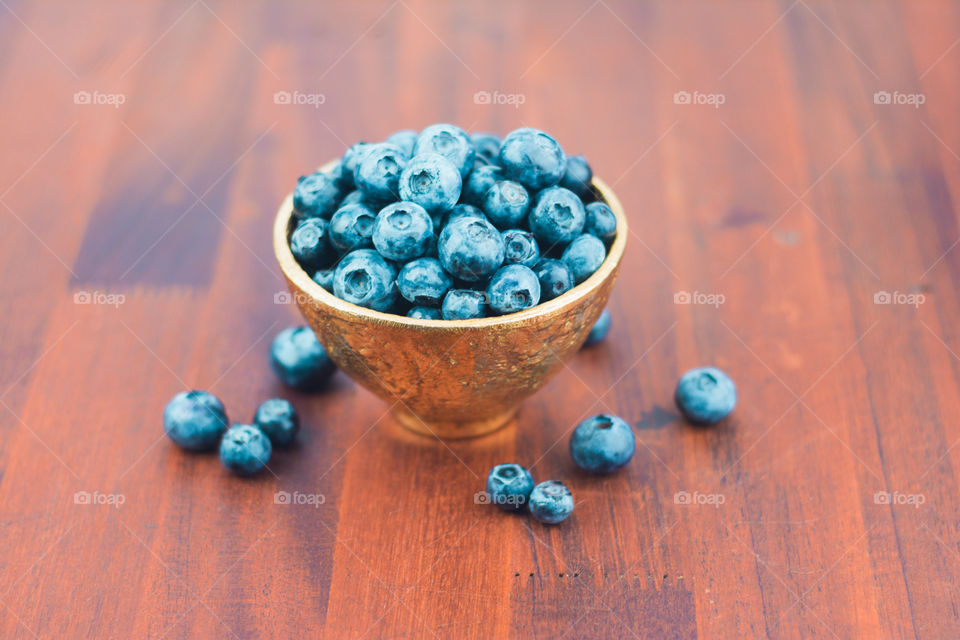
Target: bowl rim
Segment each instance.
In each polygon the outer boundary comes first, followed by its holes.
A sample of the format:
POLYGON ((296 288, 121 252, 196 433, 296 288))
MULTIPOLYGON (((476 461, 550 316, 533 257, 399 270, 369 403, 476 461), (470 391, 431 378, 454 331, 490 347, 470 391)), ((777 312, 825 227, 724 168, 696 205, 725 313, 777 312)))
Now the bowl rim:
MULTIPOLYGON (((554 299, 541 303, 522 311, 498 316, 462 320, 422 319, 377 311, 351 303, 322 288, 296 261, 288 245, 288 230, 293 211, 293 193, 288 194, 281 204, 274 222, 273 243, 275 256, 287 280, 319 305, 333 308, 342 313, 359 317, 378 323, 413 328, 466 329, 501 327, 516 324, 572 306, 598 289, 617 268, 623 256, 628 232, 627 220, 621 204, 614 192, 603 180, 593 176, 592 185, 615 215, 617 222, 617 234, 600 266, 589 278, 554 299)), ((321 166, 319 171, 326 171, 337 165, 335 160, 321 166)))

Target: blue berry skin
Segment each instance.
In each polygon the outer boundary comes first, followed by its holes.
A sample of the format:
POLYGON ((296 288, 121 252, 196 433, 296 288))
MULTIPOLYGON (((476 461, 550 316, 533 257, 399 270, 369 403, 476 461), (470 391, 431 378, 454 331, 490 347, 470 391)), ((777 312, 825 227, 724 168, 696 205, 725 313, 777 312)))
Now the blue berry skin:
POLYGON ((360 249, 347 254, 337 266, 334 277, 334 295, 349 302, 378 311, 389 311, 396 299, 396 289, 395 285, 396 269, 376 251, 372 249, 360 249))
POLYGON ((507 178, 516 181, 533 191, 540 190, 558 184, 566 168, 566 160, 564 152, 556 140, 544 132, 530 128, 522 128, 513 131, 505 137, 499 151, 498 158, 507 178))
POLYGON ((400 148, 394 145, 383 143, 371 146, 360 163, 356 166, 354 180, 357 187, 363 194, 365 200, 369 202, 386 203, 397 201, 399 194, 399 178, 408 158, 400 148))
POLYGON ((446 273, 438 260, 434 258, 421 258, 407 263, 400 271, 397 277, 397 286, 401 295, 407 300, 415 305, 422 306, 439 307, 453 283, 452 278, 446 273))
POLYGON ((437 154, 415 155, 407 164, 399 179, 399 193, 401 200, 417 203, 432 214, 442 213, 452 208, 459 200, 462 188, 462 178, 456 166, 444 157, 437 154))
POLYGON ((342 196, 337 178, 322 172, 317 172, 310 175, 301 177, 294 191, 293 198, 294 211, 298 219, 312 218, 317 217, 328 218, 334 211, 342 196))
POLYGON ((284 446, 291 444, 295 438, 300 428, 300 419, 298 413, 289 401, 279 398, 265 400, 257 409, 252 423, 263 432, 270 440, 273 445, 284 446))
POLYGON ((265 467, 269 461, 272 451, 272 446, 269 438, 258 428, 252 425, 244 425, 238 424, 231 427, 224 435, 220 443, 219 453, 222 464, 230 471, 239 476, 252 476, 265 467))
POLYGON ((330 292, 333 292, 333 278, 335 273, 335 269, 323 269, 315 272, 312 279, 324 289, 330 292))
POLYGON ((512 264, 503 267, 497 271, 491 279, 487 289, 490 309, 499 314, 505 314, 518 312, 539 304, 541 292, 540 283, 535 273, 528 267, 517 264, 512 264))
POLYGON ((501 141, 499 137, 488 133, 472 133, 471 138, 473 145, 478 157, 482 157, 486 161, 491 164, 497 163, 501 141))
POLYGON ((536 263, 534 270, 541 284, 541 302, 551 300, 568 291, 574 286, 573 274, 565 263, 559 260, 545 257, 536 263))
POLYGON ((566 519, 572 514, 574 507, 573 495, 562 482, 550 480, 536 485, 531 492, 529 499, 528 508, 532 516, 539 521, 546 524, 556 524, 566 519))
POLYGON ((569 189, 583 199, 592 197, 591 185, 593 174, 590 166, 582 155, 567 156, 565 172, 560 182, 560 186, 569 189))
POLYGON ((341 206, 331 218, 328 227, 328 234, 331 245, 342 252, 348 252, 356 249, 373 247, 372 236, 376 215, 372 210, 362 204, 347 204, 341 206))
POLYGON ((483 206, 485 196, 488 190, 497 182, 503 179, 503 172, 500 167, 492 165, 477 165, 464 182, 461 196, 461 200, 466 203, 478 206, 483 206))
POLYGON ((440 309, 431 307, 415 306, 410 309, 407 313, 407 317, 417 319, 423 319, 440 320, 442 317, 440 309))
POLYGON ((228 421, 223 404, 213 395, 205 391, 193 390, 176 394, 165 407, 163 418, 164 429, 169 437, 179 446, 185 449, 199 451, 213 449, 228 426, 228 421))
POLYGON ((586 219, 584 228, 584 232, 594 235, 606 242, 610 242, 616 237, 617 223, 616 217, 608 205, 602 202, 593 202, 585 206, 586 219))
POLYGON ((675 401, 682 414, 692 423, 704 425, 712 425, 722 420, 732 412, 737 402, 737 392, 734 382, 722 370, 712 367, 702 367, 689 370, 680 378, 675 393, 675 401))
POLYGON ((346 206, 352 204, 364 204, 363 199, 363 193, 359 190, 353 190, 348 193, 344 196, 339 205, 338 209, 346 206))
POLYGON ((510 264, 520 264, 532 268, 538 261, 540 257, 539 249, 536 241, 532 234, 526 231, 519 229, 509 229, 501 233, 505 247, 505 263, 510 264))
POLYGON ((487 307, 484 292, 468 289, 451 289, 444 298, 441 309, 441 315, 444 320, 461 320, 485 317, 487 307))
POLYGON ((448 223, 441 232, 438 241, 438 250, 439 258, 445 270, 453 276, 467 282, 478 282, 495 272, 503 263, 505 255, 505 247, 500 233, 488 221, 469 217, 462 217, 448 223))
POLYGON ((363 142, 358 142, 348 148, 341 160, 342 185, 347 188, 355 188, 355 175, 357 167, 362 161, 367 153, 372 147, 371 143, 363 142))
POLYGON ((301 222, 293 232, 290 239, 290 249, 299 264, 306 270, 311 271, 329 263, 333 257, 328 234, 328 222, 321 218, 308 218, 301 222))
POLYGON ((503 511, 519 511, 525 508, 534 487, 534 481, 528 470, 517 464, 509 463, 495 466, 489 473, 486 486, 486 490, 489 500, 503 511))
POLYGON ((407 158, 412 157, 415 144, 419 135, 416 131, 408 129, 398 131, 390 135, 385 142, 395 145, 402 150, 407 158))
POLYGON ((527 191, 521 184, 507 180, 501 180, 492 185, 486 192, 483 201, 483 210, 490 221, 500 229, 514 228, 522 222, 529 210, 531 200, 527 191))
POLYGON ((414 156, 425 154, 438 154, 449 160, 458 170, 462 178, 466 178, 474 166, 476 152, 470 138, 463 129, 451 124, 435 124, 426 128, 420 133, 414 148, 414 156))
POLYGON ((571 191, 561 187, 551 187, 539 192, 535 206, 529 216, 529 226, 541 246, 552 247, 556 245, 568 243, 582 233, 586 218, 584 206, 579 197, 571 191))
POLYGON ((423 256, 429 248, 433 232, 433 220, 424 208, 414 202, 396 202, 383 208, 377 216, 373 228, 372 239, 374 246, 384 258, 395 261, 404 262, 423 256))
POLYGON ((606 248, 602 241, 594 235, 582 234, 573 240, 564 251, 561 259, 570 269, 576 284, 583 282, 599 268, 606 256, 606 248))
POLYGON ((287 386, 300 391, 307 392, 316 391, 324 387, 336 370, 336 366, 311 330, 302 326, 298 327, 294 326, 285 329, 278 333, 272 343, 270 357, 271 366, 278 378, 287 386))
POLYGON ((605 339, 610 329, 612 316, 608 309, 604 309, 592 328, 589 333, 583 346, 585 347, 594 345, 599 343, 605 339))
POLYGON ((469 217, 484 221, 488 220, 482 210, 475 206, 468 204, 458 204, 443 216, 440 227, 435 226, 435 230, 439 232, 444 227, 454 221, 462 217, 469 217))
POLYGON ((622 418, 613 415, 601 414, 585 420, 578 425, 571 436, 569 445, 571 456, 579 468, 598 474, 610 473, 624 466, 633 456, 635 449, 635 438, 631 428, 622 418))

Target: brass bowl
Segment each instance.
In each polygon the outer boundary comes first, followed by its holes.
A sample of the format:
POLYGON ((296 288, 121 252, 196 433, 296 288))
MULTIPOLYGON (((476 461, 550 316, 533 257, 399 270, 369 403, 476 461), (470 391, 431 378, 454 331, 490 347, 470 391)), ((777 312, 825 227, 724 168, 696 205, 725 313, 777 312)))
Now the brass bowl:
POLYGON ((479 436, 502 427, 512 419, 521 401, 542 387, 580 347, 608 301, 626 244, 627 222, 620 201, 604 182, 595 178, 592 184, 616 215, 618 233, 599 269, 582 283, 557 298, 524 311, 502 316, 458 321, 415 319, 371 310, 340 299, 317 284, 297 263, 288 246, 293 210, 291 193, 281 204, 274 225, 274 251, 299 310, 338 366, 357 382, 390 404, 393 415, 403 426, 415 432, 451 439, 479 436))

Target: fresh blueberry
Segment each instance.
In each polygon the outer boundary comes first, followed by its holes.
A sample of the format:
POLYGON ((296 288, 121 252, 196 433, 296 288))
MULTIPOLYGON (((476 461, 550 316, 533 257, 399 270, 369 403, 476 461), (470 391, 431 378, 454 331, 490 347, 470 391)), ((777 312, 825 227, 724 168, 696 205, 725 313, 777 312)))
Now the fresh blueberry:
POLYGON ((475 150, 478 156, 484 158, 487 162, 492 164, 497 162, 501 141, 499 137, 488 133, 472 133, 471 138, 475 150))
POLYGON ((338 209, 353 204, 363 204, 363 193, 359 190, 353 190, 348 193, 344 196, 339 205, 338 209))
POLYGON ((405 262, 424 255, 428 250, 433 231, 433 223, 431 217, 424 208, 414 202, 396 202, 383 208, 377 216, 373 227, 372 240, 375 247, 382 256, 390 260, 405 262))
POLYGON ((177 393, 165 407, 163 418, 164 429, 169 437, 182 448, 190 450, 209 450, 215 446, 228 425, 228 421, 224 407, 220 400, 208 392, 195 390, 177 393))
POLYGON ((354 180, 357 187, 363 194, 365 200, 369 202, 384 203, 392 202, 398 199, 399 191, 399 178, 408 158, 400 148, 391 144, 383 143, 371 146, 355 170, 354 180))
POLYGON ((478 207, 468 204, 458 204, 444 215, 440 226, 435 226, 435 231, 439 232, 447 225, 457 219, 463 217, 469 217, 480 220, 486 221, 487 219, 484 213, 478 207))
POLYGON ((502 180, 495 183, 486 191, 483 201, 483 210, 490 221, 499 228, 503 229, 516 227, 525 218, 530 206, 530 197, 526 189, 519 183, 507 180, 502 180))
POLYGON ((222 463, 230 471, 241 476, 250 476, 255 474, 266 466, 272 452, 272 446, 268 437, 256 426, 238 424, 231 427, 224 435, 220 443, 219 455, 222 463))
POLYGON ((608 308, 603 311, 588 334, 583 346, 591 346, 603 341, 606 337, 610 329, 612 316, 608 308))
POLYGON ((413 152, 419 133, 413 130, 408 129, 398 131, 390 135, 385 142, 395 145, 404 151, 405 157, 409 158, 413 156, 413 152))
POLYGON ((560 186, 569 189, 583 199, 588 198, 592 196, 591 184, 593 175, 591 168, 585 159, 581 154, 574 156, 567 156, 565 172, 560 182, 560 186))
POLYGON ((545 258, 537 262, 534 268, 541 285, 541 300, 545 302, 553 299, 571 289, 574 285, 573 274, 565 263, 557 259, 545 258))
POLYGON ((400 271, 397 277, 397 286, 402 296, 411 303, 421 306, 439 307, 453 282, 451 277, 446 273, 438 260, 434 258, 421 258, 407 263, 400 271))
POLYGON ((507 511, 518 511, 523 509, 527 504, 530 494, 534 487, 534 481, 528 470, 517 464, 510 463, 497 465, 491 470, 488 476, 486 487, 487 496, 491 502, 501 509, 507 511))
POLYGON ((335 273, 335 269, 323 269, 315 272, 312 279, 324 289, 330 292, 333 292, 333 278, 335 273))
POLYGON ((484 202, 484 198, 487 191, 498 181, 503 179, 503 172, 501 168, 493 165, 479 165, 474 168, 463 184, 461 199, 466 203, 482 206, 484 202))
POLYGON ((399 179, 399 193, 402 200, 418 203, 431 214, 442 213, 452 208, 460 198, 462 186, 462 178, 456 167, 443 156, 436 154, 424 154, 415 156, 408 162, 399 179))
POLYGON ((347 149, 341 161, 342 181, 346 187, 351 188, 356 187, 354 179, 357 167, 362 161, 366 154, 372 146, 369 142, 358 142, 347 149))
POLYGON ((507 178, 520 183, 529 189, 535 191, 558 184, 566 167, 565 155, 561 147, 554 138, 544 132, 530 128, 521 128, 512 132, 505 137, 499 151, 499 165, 503 167, 507 178))
POLYGON ((476 153, 470 138, 461 128, 451 124, 435 124, 428 127, 421 132, 414 148, 414 155, 427 154, 438 154, 449 160, 458 170, 462 178, 466 178, 473 167, 476 153))
POLYGON ((512 264, 503 267, 497 271, 491 279, 487 290, 491 309, 497 313, 502 314, 514 313, 532 307, 539 303, 541 292, 540 283, 535 273, 528 267, 518 264, 512 264))
POLYGON ((462 217, 448 223, 439 235, 438 246, 439 258, 446 271, 455 277, 468 282, 478 282, 496 271, 504 262, 505 250, 503 239, 495 227, 485 220, 468 217, 462 217))
POLYGON ((722 420, 732 412, 737 402, 737 394, 734 382, 722 370, 712 367, 702 367, 689 370, 680 378, 675 393, 676 404, 685 417, 693 423, 707 425, 714 424, 722 420))
POLYGON ((292 234, 290 240, 290 249, 299 264, 305 269, 309 271, 325 265, 330 262, 332 255, 328 233, 328 222, 321 218, 307 218, 298 225, 292 234))
POLYGON ((396 269, 374 249, 358 249, 346 255, 337 266, 334 277, 334 292, 337 297, 357 305, 380 311, 389 311, 396 299, 395 277, 396 269))
POLYGON ((536 485, 530 493, 528 507, 531 514, 537 520, 546 524, 557 524, 570 516, 574 508, 573 496, 567 487, 562 482, 550 480, 536 485))
POLYGON ((537 201, 529 216, 529 225, 531 230, 541 246, 551 247, 555 245, 568 243, 581 234, 585 223, 585 210, 582 202, 579 197, 570 190, 560 187, 549 187, 538 194, 537 201))
POLYGON ((328 218, 334 211, 341 198, 341 191, 336 178, 326 173, 318 172, 310 175, 301 177, 294 191, 293 200, 294 209, 298 218, 301 219, 317 217, 328 218))
POLYGON ((532 234, 526 231, 519 229, 509 229, 501 233, 505 247, 505 263, 510 264, 521 264, 525 266, 532 267, 538 261, 540 256, 538 245, 532 234))
POLYGON ((274 339, 271 348, 271 365, 276 375, 285 385, 298 390, 308 392, 318 390, 324 386, 336 370, 336 366, 311 329, 302 327, 289 327, 281 331, 274 339))
POLYGON ((410 309, 407 313, 407 317, 418 319, 427 319, 440 320, 442 317, 440 309, 430 307, 416 306, 410 309))
POLYGON ((441 312, 443 320, 460 320, 485 317, 486 313, 486 297, 483 292, 470 289, 451 289, 444 298, 442 305, 441 312))
POLYGON ((586 220, 583 232, 592 234, 607 242, 611 241, 616 237, 617 222, 616 217, 608 205, 602 202, 593 202, 585 206, 586 220))
POLYGON ((265 400, 256 411, 253 422, 254 426, 258 427, 270 440, 273 445, 284 446, 292 443, 300 427, 300 419, 298 413, 289 401, 279 398, 265 400))
POLYGON ((631 428, 622 418, 613 415, 601 414, 585 420, 578 425, 571 436, 569 447, 574 461, 582 469, 599 474, 610 473, 622 467, 632 458, 635 448, 635 438, 631 428))
POLYGON ((376 214, 370 209, 362 204, 352 204, 342 205, 331 218, 328 229, 330 243, 338 250, 347 252, 355 249, 373 247, 372 236, 376 214))
POLYGON ((606 248, 602 241, 594 235, 582 234, 573 240, 564 251, 561 259, 570 269, 576 284, 583 282, 599 268, 606 256, 606 248))

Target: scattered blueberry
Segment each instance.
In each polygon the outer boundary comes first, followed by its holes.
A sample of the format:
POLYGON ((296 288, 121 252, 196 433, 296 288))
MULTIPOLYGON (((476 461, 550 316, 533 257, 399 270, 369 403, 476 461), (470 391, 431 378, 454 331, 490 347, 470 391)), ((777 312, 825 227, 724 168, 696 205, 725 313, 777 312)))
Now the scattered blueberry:
POLYGON ((529 216, 529 223, 531 231, 542 246, 549 247, 559 244, 569 243, 582 232, 585 222, 585 210, 582 202, 579 197, 570 190, 560 187, 550 187, 540 192, 536 202, 529 216))
POLYGON ((602 202, 593 202, 585 206, 586 219, 584 232, 592 234, 605 241, 610 241, 614 239, 616 235, 617 223, 615 215, 608 205, 602 202))
POLYGON ((462 178, 466 178, 474 165, 475 153, 472 141, 463 129, 451 124, 434 124, 423 130, 419 136, 414 148, 414 156, 425 154, 438 154, 449 160, 458 170, 462 178))
POLYGON ((493 184, 485 193, 482 207, 488 219, 496 226, 501 229, 514 228, 523 221, 530 207, 530 198, 526 189, 519 183, 507 180, 502 180, 493 184))
POLYGON ((280 332, 275 338, 271 347, 271 367, 283 383, 292 388, 305 392, 316 391, 324 386, 336 370, 335 365, 312 331, 306 327, 288 327, 280 332))
POLYGON ((312 279, 324 289, 330 292, 333 292, 333 278, 335 273, 335 269, 323 269, 315 272, 312 279))
POLYGON ((401 173, 406 164, 408 158, 400 148, 393 144, 384 143, 371 146, 355 169, 355 183, 357 187, 363 194, 365 200, 370 202, 387 203, 397 200, 399 193, 399 181, 401 173))
POLYGON ((474 147, 478 156, 483 158, 487 162, 492 164, 497 162, 501 141, 499 137, 488 133, 475 133, 470 136, 474 147))
POLYGON ((402 149, 407 158, 412 157, 415 144, 419 135, 416 131, 408 129, 395 132, 388 137, 385 142, 395 145, 402 149))
POLYGON ((194 390, 176 394, 164 408, 163 423, 166 433, 176 444, 185 449, 198 451, 212 449, 217 443, 229 424, 223 404, 213 395, 205 391, 194 390))
POLYGON ((570 269, 576 284, 583 282, 599 268, 606 256, 606 249, 602 241, 592 234, 582 234, 573 240, 564 251, 561 259, 570 269))
POLYGON ((290 244, 291 251, 299 264, 307 271, 323 266, 329 262, 332 256, 328 234, 328 222, 321 218, 307 218, 299 224, 291 235, 290 244))
POLYGON ((469 217, 480 220, 486 221, 487 219, 483 212, 478 207, 468 204, 457 204, 455 207, 445 214, 440 227, 435 227, 435 231, 438 231, 455 220, 462 217, 469 217))
POLYGON ((342 252, 347 252, 361 248, 367 248, 373 246, 372 239, 373 227, 377 215, 370 209, 360 203, 342 205, 333 215, 328 226, 328 233, 330 242, 334 247, 342 252))
POLYGON ((539 521, 548 524, 557 524, 570 516, 574 508, 574 504, 572 494, 562 482, 550 480, 536 485, 530 493, 528 507, 531 515, 539 521))
POLYGON ((489 305, 492 310, 500 314, 513 313, 527 309, 539 303, 541 293, 539 280, 534 272, 528 267, 517 264, 510 264, 499 269, 491 279, 488 289, 489 305))
POLYGON ((600 474, 610 473, 622 467, 632 458, 635 448, 635 438, 631 427, 621 418, 613 415, 601 414, 585 420, 578 425, 571 436, 569 446, 571 455, 578 466, 587 471, 600 474))
POLYGON ((483 207, 485 195, 490 188, 498 181, 503 179, 503 172, 500 167, 492 165, 481 165, 474 168, 463 184, 461 198, 464 202, 483 207))
POLYGON ((591 346, 603 341, 606 337, 610 329, 612 316, 608 309, 604 309, 592 328, 589 333, 583 346, 591 346))
POLYGON ((418 319, 429 319, 438 320, 442 319, 441 311, 440 309, 431 307, 415 306, 410 309, 407 313, 407 317, 418 319))
POLYGON ((722 420, 732 412, 737 402, 737 394, 734 382, 722 370, 712 367, 702 367, 689 370, 680 377, 675 393, 675 400, 679 409, 688 420, 696 424, 711 425, 722 420))
POLYGON ((439 307, 453 283, 452 278, 446 273, 438 260, 434 258, 421 258, 407 263, 400 271, 397 277, 397 286, 401 295, 410 302, 419 306, 439 307))
POLYGON ((505 137, 499 151, 498 159, 507 178, 520 183, 531 190, 538 190, 557 184, 560 180, 566 167, 565 155, 561 147, 554 138, 543 132, 532 128, 521 128, 512 132, 505 137))
POLYGON ((422 256, 427 252, 433 232, 433 223, 431 217, 424 208, 414 202, 396 202, 383 208, 375 219, 372 236, 374 246, 383 257, 391 260, 404 262, 422 256))
POLYGON ((439 258, 444 268, 455 277, 468 282, 477 282, 494 273, 503 263, 505 252, 503 239, 495 227, 485 220, 476 219, 471 217, 464 217, 450 222, 443 229, 439 236, 438 245, 439 258))
POLYGON ((289 401, 279 398, 265 400, 257 409, 252 423, 263 432, 270 440, 273 445, 284 446, 292 443, 300 427, 300 421, 298 413, 289 401))
POLYGON ((334 211, 341 197, 341 192, 336 178, 323 172, 317 172, 310 175, 301 177, 294 191, 293 200, 294 209, 300 219, 318 217, 328 218, 334 211))
POLYGON ((397 270, 374 249, 358 249, 346 255, 337 266, 334 277, 334 293, 343 300, 379 311, 388 311, 395 301, 396 296, 395 279, 397 270))
POLYGON ((533 268, 541 284, 541 302, 553 299, 573 288, 574 284, 573 274, 565 263, 557 259, 545 258, 538 261, 533 268))
POLYGON ((355 188, 354 178, 357 166, 361 163, 366 154, 370 149, 372 145, 366 142, 358 142, 347 149, 341 161, 342 180, 345 186, 351 188, 355 188))
POLYGON ((419 204, 431 214, 444 212, 452 208, 459 200, 462 187, 462 178, 456 166, 443 156, 436 154, 415 155, 407 164, 401 175, 399 182, 399 193, 401 199, 419 204))
POLYGON ((583 199, 590 197, 592 194, 591 187, 592 177, 592 171, 590 166, 582 155, 567 156, 565 172, 560 182, 560 186, 569 189, 583 199))
POLYGON ((254 475, 266 466, 272 452, 272 447, 269 438, 256 426, 239 424, 231 427, 224 435, 220 443, 219 453, 221 461, 226 468, 237 475, 246 476, 254 475))
POLYGON ((512 264, 521 264, 525 266, 532 267, 539 260, 540 256, 538 245, 532 234, 526 231, 519 229, 509 229, 501 233, 505 247, 505 263, 512 264))
POLYGON ((451 289, 444 298, 441 309, 442 319, 447 320, 461 320, 477 318, 483 318, 486 314, 486 297, 483 292, 470 289, 451 289))
POLYGON ((497 465, 491 470, 488 476, 486 487, 487 496, 491 502, 501 509, 507 511, 518 511, 524 508, 527 504, 530 494, 534 487, 534 481, 528 470, 517 464, 510 463, 497 465))

